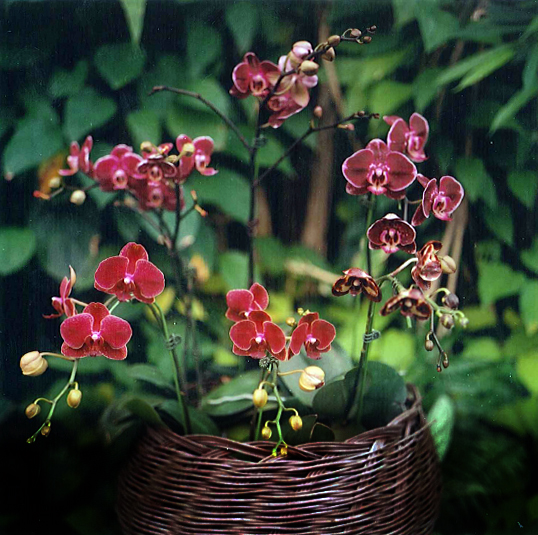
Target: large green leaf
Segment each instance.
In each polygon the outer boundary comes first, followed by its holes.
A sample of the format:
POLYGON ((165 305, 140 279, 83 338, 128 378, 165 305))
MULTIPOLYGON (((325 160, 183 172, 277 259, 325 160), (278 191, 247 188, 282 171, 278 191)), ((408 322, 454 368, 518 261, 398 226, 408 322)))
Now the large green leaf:
POLYGON ((490 130, 490 134, 492 134, 509 122, 513 120, 516 114, 532 99, 538 94, 538 86, 530 86, 532 87, 525 88, 515 93, 510 99, 498 112, 493 119, 490 130))
POLYGON ((245 253, 237 251, 229 251, 220 255, 219 260, 219 270, 226 285, 226 289, 229 290, 246 287, 248 277, 248 255, 245 253))
POLYGON ((138 381, 142 381, 161 389, 173 392, 174 388, 170 378, 165 377, 158 367, 148 364, 136 364, 128 367, 126 373, 132 378, 138 381))
POLYGON ((522 251, 520 254, 521 259, 524 265, 530 270, 537 274, 538 274, 538 238, 535 238, 531 248, 527 250, 522 251))
MULTIPOLYGON (((187 408, 191 425, 191 430, 193 434, 200 434, 217 436, 221 433, 216 425, 207 414, 192 407, 187 408)), ((167 400, 157 405, 156 404, 156 409, 160 412, 171 417, 176 422, 180 424, 183 429, 185 429, 185 420, 183 411, 179 406, 177 400, 167 400)))
POLYGON ((0 267, 0 275, 5 276, 15 272, 23 268, 30 260, 34 254, 36 247, 36 240, 34 232, 28 228, 0 227, 0 252, 1 256, 0 267))
POLYGON ((521 314, 527 333, 531 335, 538 332, 538 281, 533 280, 526 282, 522 289, 519 302, 520 306, 521 314))
POLYGON ((524 384, 526 388, 534 394, 538 394, 538 352, 535 350, 518 357, 516 367, 519 379, 524 384))
POLYGON ((227 6, 225 14, 227 24, 231 31, 238 50, 241 55, 247 52, 251 47, 253 39, 256 34, 258 23, 258 9, 256 4, 249 2, 236 2, 227 6))
POLYGON ((71 71, 60 69, 56 70, 49 80, 48 89, 48 93, 54 98, 60 98, 77 94, 84 86, 89 70, 88 62, 85 60, 80 60, 71 71))
POLYGON ((485 214, 485 220, 487 225, 500 240, 511 246, 514 244, 514 225, 512 215, 510 209, 505 205, 499 205, 493 210, 486 207, 485 214))
POLYGON ((433 52, 437 48, 450 40, 458 37, 459 25, 458 19, 453 15, 441 9, 431 2, 422 2, 417 7, 416 16, 418 20, 424 46, 427 53, 433 52))
POLYGON ((536 171, 511 170, 508 174, 507 181, 508 185, 514 196, 528 208, 531 209, 535 204, 538 191, 538 175, 536 171))
POLYGON ((374 86, 369 97, 368 106, 372 111, 383 115, 389 115, 395 112, 406 102, 412 98, 413 94, 413 85, 389 80, 384 80, 374 86))
POLYGON ((64 146, 62 135, 59 127, 45 117, 29 115, 19 122, 13 135, 6 144, 3 154, 3 170, 4 176, 10 178, 36 166, 48 158, 59 152, 64 146))
POLYGON ((448 395, 441 395, 436 401, 428 414, 428 421, 431 422, 431 430, 439 458, 442 460, 446 453, 450 444, 455 418, 455 409, 454 404, 448 395))
POLYGON ((97 50, 94 56, 94 62, 100 74, 108 83, 112 89, 116 90, 123 87, 138 77, 142 72, 145 61, 145 54, 140 48, 129 43, 118 43, 116 44, 104 45, 97 50))
POLYGON ((280 275, 285 272, 286 248, 279 239, 273 236, 265 236, 261 237, 255 238, 255 247, 258 257, 258 264, 262 272, 266 272, 272 275, 280 275))
POLYGON ((480 262, 479 266, 478 292, 482 305, 489 305, 505 297, 517 294, 520 290, 525 281, 525 276, 521 273, 513 271, 507 264, 490 262, 492 263, 480 262))
POLYGON ((130 413, 139 418, 144 422, 152 426, 160 427, 165 426, 155 408, 148 401, 140 397, 133 396, 129 396, 122 402, 121 408, 127 409, 130 413))
POLYGON ((70 97, 66 103, 64 123, 64 132, 69 140, 79 140, 85 135, 99 128, 108 122, 115 115, 117 108, 116 103, 110 98, 101 96, 96 90, 90 87, 86 87, 76 95, 70 97))
POLYGON ((456 176, 463 185, 467 196, 473 203, 481 199, 492 209, 496 208, 497 201, 494 183, 487 171, 482 160, 478 158, 458 158, 455 165, 456 176))
POLYGON ((190 69, 193 78, 198 78, 203 74, 207 67, 218 59, 221 55, 222 46, 220 33, 213 27, 201 21, 190 21, 188 25, 187 47, 190 69))
POLYGON ((141 38, 143 28, 146 6, 147 0, 120 0, 122 7, 124 11, 132 42, 135 43, 139 43, 141 38))
POLYGON ((158 146, 161 141, 162 130, 159 118, 156 114, 149 110, 138 110, 128 114, 126 121, 129 132, 135 146, 140 146, 141 143, 145 141, 149 141, 158 146))
POLYGON ((413 83, 414 103, 418 112, 423 112, 430 103, 437 95, 439 88, 437 81, 439 74, 443 70, 440 68, 426 68, 416 76, 413 83))

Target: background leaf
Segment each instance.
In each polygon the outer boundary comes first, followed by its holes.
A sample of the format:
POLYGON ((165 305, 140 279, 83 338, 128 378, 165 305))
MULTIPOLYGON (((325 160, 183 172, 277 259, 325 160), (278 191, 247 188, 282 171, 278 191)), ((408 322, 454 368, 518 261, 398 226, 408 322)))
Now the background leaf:
POLYGON ((28 228, 0 227, 0 247, 1 259, 0 266, 0 275, 5 276, 20 270, 28 263, 34 254, 36 247, 36 239, 32 230, 28 228))
POLYGON ((442 395, 437 400, 426 417, 431 424, 431 431, 439 457, 442 461, 449 447, 454 426, 455 414, 455 408, 451 399, 446 395, 442 395))
POLYGON ((131 38, 133 42, 138 44, 140 41, 143 29, 146 6, 147 0, 120 0, 122 7, 124 11, 131 38))
POLYGON ((129 43, 122 43, 118 44, 104 45, 97 50, 94 57, 94 62, 100 74, 108 83, 112 89, 117 90, 123 87, 138 77, 142 72, 145 61, 145 54, 140 48, 129 43))

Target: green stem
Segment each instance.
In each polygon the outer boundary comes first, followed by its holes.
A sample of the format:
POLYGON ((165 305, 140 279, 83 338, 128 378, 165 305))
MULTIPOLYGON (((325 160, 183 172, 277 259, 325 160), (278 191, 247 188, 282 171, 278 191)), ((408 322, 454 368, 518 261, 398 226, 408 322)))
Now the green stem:
MULTIPOLYGON (((252 419, 251 424, 250 435, 250 439, 258 441, 260 436, 261 426, 263 415, 264 409, 263 407, 258 409, 257 416, 252 419), (254 425, 257 420, 256 429, 254 433, 254 425)), ((261 370, 259 385, 267 381, 272 372, 272 365, 269 368, 261 370)))
MULTIPOLYGON (((169 350, 175 370, 174 379, 176 394, 179 406, 183 414, 185 426, 185 432, 187 435, 192 433, 191 423, 187 405, 186 405, 182 391, 182 389, 185 390, 185 384, 179 384, 182 379, 181 368, 178 356, 175 347, 171 346, 170 345, 169 350)), ((164 313, 158 304, 156 302, 149 306, 151 307, 155 307, 161 319, 161 324, 163 335, 168 344, 170 337, 166 320, 164 313)))

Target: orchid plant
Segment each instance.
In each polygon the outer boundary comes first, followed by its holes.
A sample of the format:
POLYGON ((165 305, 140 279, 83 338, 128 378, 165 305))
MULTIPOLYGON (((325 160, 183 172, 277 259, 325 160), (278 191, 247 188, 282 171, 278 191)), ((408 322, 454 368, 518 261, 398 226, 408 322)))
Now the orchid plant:
MULTIPOLYGON (((250 172, 249 263, 247 289, 233 289, 226 296, 226 318, 232 322, 229 332, 233 354, 258 361, 261 371, 252 396, 256 417, 252 419, 251 438, 269 440, 276 428, 275 455, 287 453, 282 416, 291 411, 287 426, 295 433, 304 426, 297 404, 281 392, 282 378, 299 374, 298 389, 312 393, 325 385, 323 364, 284 370, 280 367, 301 353, 316 362, 330 351, 337 335, 334 325, 316 312, 299 308, 296 317, 289 317, 283 326, 273 321, 268 311, 270 297, 264 286, 254 280, 257 187, 302 140, 314 133, 338 128, 353 131, 354 121, 379 117, 361 110, 332 124, 323 123, 323 109, 315 106, 308 130, 297 139, 273 165, 260 174, 257 155, 263 149, 266 127, 277 129, 290 117, 303 111, 309 104, 321 60, 334 61, 336 48, 344 43, 369 44, 376 29, 373 25, 364 32, 352 28, 313 47, 308 41, 299 41, 276 63, 260 59, 250 51, 233 70, 230 94, 237 99, 255 98, 258 112, 252 143, 245 138, 240 128, 203 96, 181 89, 157 86, 151 92, 168 91, 199 100, 219 116, 240 140, 249 156, 250 172)), ((375 306, 383 300, 381 285, 391 282, 392 294, 379 309, 382 316, 399 310, 405 318, 429 322, 425 343, 426 350, 439 349, 438 371, 448 366, 448 358, 435 332, 435 317, 448 329, 467 320, 458 309, 458 298, 443 287, 430 292, 433 283, 443 274, 457 271, 453 259, 441 254, 442 242, 429 241, 417 249, 417 229, 429 216, 449 222, 465 195, 461 184, 451 176, 430 179, 419 173, 415 165, 426 160, 425 146, 429 135, 429 122, 416 112, 407 121, 397 116, 383 117, 390 127, 387 140, 375 139, 343 161, 342 170, 349 196, 367 196, 366 266, 349 268, 333 283, 332 294, 339 297, 350 293, 358 304, 361 294, 369 303, 358 366, 353 366, 346 409, 360 419, 365 388, 369 345, 380 335, 373 327, 375 306), (399 253, 410 256, 391 272, 374 277, 370 251, 377 249, 388 255, 399 253), (380 195, 390 198, 398 206, 375 222, 375 201, 380 195), (413 283, 407 288, 399 281, 399 274, 410 267, 413 283), (418 199, 410 200, 408 193, 416 182, 424 189, 418 199), (410 219, 409 205, 417 205, 410 219)), ((67 394, 67 405, 77 408, 83 396, 76 378, 80 358, 101 356, 115 360, 125 360, 133 332, 129 322, 112 314, 119 303, 138 301, 147 306, 163 336, 164 348, 168 351, 175 371, 174 378, 181 425, 186 434, 196 430, 192 409, 187 408, 184 362, 178 355, 179 336, 169 333, 166 315, 156 299, 166 287, 164 273, 150 261, 145 247, 130 241, 117 255, 101 261, 94 274, 94 288, 106 296, 102 301, 83 302, 71 296, 77 278, 73 267, 60 284, 60 296, 51 298, 55 313, 43 316, 48 319, 62 318, 59 331, 63 341, 60 352, 31 351, 23 356, 20 363, 23 374, 36 377, 47 371, 49 357, 68 360, 73 364, 67 383, 53 399, 40 397, 27 407, 26 415, 33 419, 44 405, 49 409, 44 421, 28 442, 50 433, 52 417, 59 401, 67 394)), ((180 133, 174 143, 143 143, 139 155, 129 145, 117 144, 110 153, 92 162, 92 136, 81 145, 74 141, 55 192, 50 195, 37 191, 34 196, 48 201, 66 191, 75 205, 84 203, 88 189, 96 188, 117 196, 116 204, 139 214, 159 233, 159 243, 166 248, 173 266, 175 293, 186 301, 185 315, 191 319, 195 272, 184 255, 178 239, 182 222, 187 217, 205 217, 208 213, 200 206, 196 192, 192 191, 193 205, 186 209, 184 186, 194 170, 205 177, 218 173, 211 165, 215 143, 208 135, 193 139, 180 133), (82 189, 76 180, 79 172, 93 180, 91 185, 82 189), (167 212, 174 213, 173 226, 163 215, 167 212)), ((191 348, 196 335, 195 322, 188 321, 191 348)))

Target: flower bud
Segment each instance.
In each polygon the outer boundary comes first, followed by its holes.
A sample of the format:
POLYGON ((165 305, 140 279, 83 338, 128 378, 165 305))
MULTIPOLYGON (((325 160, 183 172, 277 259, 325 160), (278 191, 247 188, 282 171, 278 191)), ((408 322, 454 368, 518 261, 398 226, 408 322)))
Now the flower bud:
POLYGON ((336 55, 333 47, 330 48, 321 56, 324 60, 332 62, 335 58, 336 55))
POLYGON ((363 38, 362 36, 361 42, 364 44, 369 44, 372 40, 373 39, 369 36, 364 36, 363 38))
POLYGON ((444 296, 443 295, 442 301, 447 307, 454 310, 458 309, 459 305, 459 299, 456 294, 450 293, 444 296))
POLYGON ((193 143, 185 143, 182 149, 180 154, 180 158, 183 157, 192 157, 195 151, 195 148, 193 143))
POLYGON ((327 41, 328 43, 331 47, 335 47, 339 45, 341 41, 341 37, 338 35, 333 35, 329 37, 327 41))
POLYGON ((311 76, 316 75, 319 69, 319 64, 313 61, 309 60, 304 60, 301 64, 299 68, 299 71, 304 74, 308 76, 311 76))
POLYGON ((272 432, 270 428, 267 425, 262 428, 261 435, 263 439, 268 440, 271 438, 272 432))
POLYGON ((145 141, 141 143, 140 148, 141 152, 147 152, 151 153, 154 150, 155 146, 149 141, 145 141))
POLYGON ((51 428, 51 425, 49 420, 41 430, 41 435, 46 437, 49 436, 51 428))
POLYGON ((323 115, 323 108, 320 106, 316 106, 313 111, 313 114, 316 118, 320 119, 323 115))
POLYGON ((32 403, 27 406, 25 410, 25 414, 29 419, 33 418, 39 414, 41 410, 41 408, 38 404, 34 403, 32 403))
POLYGON ((301 429, 303 424, 301 417, 297 415, 290 416, 289 423, 291 427, 294 431, 297 431, 301 429))
POLYGON ((448 314, 443 314, 440 319, 441 325, 447 329, 451 329, 454 325, 454 319, 452 315, 448 314))
POLYGON ((74 190, 70 197, 70 202, 78 206, 82 205, 85 202, 86 198, 86 193, 82 190, 74 190))
POLYGON ((57 176, 50 179, 48 184, 50 188, 55 189, 60 187, 61 185, 61 178, 57 176))
POLYGON ((268 396, 268 395, 265 389, 261 388, 258 388, 254 391, 253 396, 253 402, 254 406, 258 408, 262 408, 267 404, 268 396))
POLYGON ((377 26, 375 25, 373 25, 366 29, 370 33, 375 33, 377 30, 377 26))
POLYGON ((355 28, 350 31, 350 33, 351 37, 356 38, 357 38, 361 37, 362 33, 359 29, 355 28))
POLYGON ((455 260, 451 257, 447 255, 443 256, 438 256, 438 257, 440 261, 442 270, 444 274, 451 274, 456 272, 457 268, 457 266, 455 260))
POLYGON ((20 360, 20 365, 23 375, 31 376, 35 377, 40 375, 44 373, 48 367, 48 363, 46 359, 44 359, 38 351, 31 351, 22 356, 20 360))
POLYGON ((79 406, 81 402, 82 394, 81 390, 77 388, 73 388, 69 393, 67 397, 67 402, 68 406, 74 409, 75 409, 79 406))
POLYGON ((426 338, 425 343, 425 349, 428 351, 432 351, 434 348, 434 343, 430 338, 426 338))
POLYGON ((321 368, 317 366, 307 366, 303 371, 299 379, 299 385, 300 389, 306 392, 310 392, 322 387, 325 383, 324 380, 325 376, 325 372, 321 368))
POLYGON ((462 317, 460 320, 460 324, 462 328, 467 328, 469 324, 469 321, 467 317, 462 317))
POLYGON ((292 52, 295 56, 301 60, 308 56, 313 51, 311 43, 307 41, 299 41, 294 44, 292 48, 292 52))
POLYGON ((449 367, 449 358, 447 353, 445 351, 443 354, 442 364, 445 369, 449 367))

